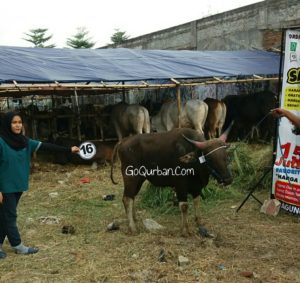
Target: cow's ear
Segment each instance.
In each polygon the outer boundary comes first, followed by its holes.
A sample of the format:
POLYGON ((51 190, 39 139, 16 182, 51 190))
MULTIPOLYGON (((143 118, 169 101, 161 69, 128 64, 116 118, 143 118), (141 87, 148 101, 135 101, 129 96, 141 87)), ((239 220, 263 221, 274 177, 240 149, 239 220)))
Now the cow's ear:
POLYGON ((195 152, 191 152, 186 154, 185 155, 180 157, 179 160, 184 163, 188 163, 195 162, 197 160, 197 156, 195 152))

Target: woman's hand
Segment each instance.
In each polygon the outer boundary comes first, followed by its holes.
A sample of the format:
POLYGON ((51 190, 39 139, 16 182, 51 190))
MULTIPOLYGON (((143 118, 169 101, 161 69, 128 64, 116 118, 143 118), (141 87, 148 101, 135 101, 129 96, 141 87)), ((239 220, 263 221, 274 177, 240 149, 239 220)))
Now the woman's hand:
POLYGON ((71 152, 74 153, 79 153, 80 152, 80 148, 76 146, 72 146, 74 147, 71 147, 71 152))
POLYGON ((0 194, 0 205, 3 201, 3 196, 1 191, 0 194))
POLYGON ((271 112, 273 116, 277 117, 277 118, 286 116, 286 110, 281 108, 275 108, 277 109, 272 109, 271 112))
POLYGON ((295 114, 292 112, 288 110, 281 108, 277 108, 272 110, 271 111, 272 115, 278 118, 282 117, 286 117, 296 128, 300 129, 300 117, 295 114))

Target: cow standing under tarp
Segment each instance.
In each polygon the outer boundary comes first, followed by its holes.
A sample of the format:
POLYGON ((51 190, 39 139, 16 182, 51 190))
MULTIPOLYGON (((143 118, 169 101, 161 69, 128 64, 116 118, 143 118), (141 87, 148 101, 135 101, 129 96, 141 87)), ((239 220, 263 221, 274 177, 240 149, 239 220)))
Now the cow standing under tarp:
POLYGON ((277 103, 276 95, 269 91, 264 91, 255 93, 243 95, 230 95, 225 97, 222 101, 226 104, 227 112, 224 127, 225 129, 234 120, 234 124, 229 137, 230 140, 242 140, 249 137, 253 140, 255 131, 260 138, 266 140, 270 140, 273 135, 274 137, 275 121, 271 114, 270 110, 275 108, 277 103))
POLYGON ((208 114, 205 123, 205 132, 208 138, 210 139, 215 138, 220 136, 225 121, 226 115, 226 107, 225 103, 216 99, 211 98, 207 98, 203 101, 208 105, 208 114))
MULTIPOLYGON (((227 130, 219 139, 205 141, 204 135, 192 129, 182 128, 163 133, 156 133, 137 135, 126 138, 117 144, 114 150, 114 155, 117 150, 121 163, 121 169, 124 185, 123 203, 126 211, 129 223, 129 232, 136 233, 135 218, 134 201, 144 181, 147 180, 155 186, 163 187, 167 186, 174 187, 176 192, 182 217, 182 223, 181 227, 183 236, 189 234, 187 219, 188 204, 187 199, 188 193, 192 195, 195 209, 195 219, 198 225, 200 225, 199 209, 201 190, 208 184, 210 173, 214 176, 220 184, 227 185, 232 182, 232 177, 227 165, 228 160, 226 150, 227 146, 225 143, 228 132, 227 130), (198 158, 206 159, 205 163, 200 163, 198 158)), ((111 180, 115 183, 113 177, 113 163, 111 169, 111 180)))
POLYGON ((177 101, 173 101, 164 103, 161 108, 158 114, 151 118, 151 125, 153 130, 158 132, 162 132, 169 131, 180 126, 180 127, 185 128, 190 128, 194 129, 200 133, 203 133, 203 129, 204 125, 208 112, 208 107, 206 103, 200 100, 193 99, 181 104, 181 113, 179 118, 178 110, 177 101))
POLYGON ((148 110, 144 107, 140 105, 134 104, 129 104, 122 102, 115 105, 109 105, 103 109, 103 114, 110 113, 109 118, 114 127, 119 141, 124 137, 126 137, 132 134, 150 133, 150 121, 149 114, 148 110))

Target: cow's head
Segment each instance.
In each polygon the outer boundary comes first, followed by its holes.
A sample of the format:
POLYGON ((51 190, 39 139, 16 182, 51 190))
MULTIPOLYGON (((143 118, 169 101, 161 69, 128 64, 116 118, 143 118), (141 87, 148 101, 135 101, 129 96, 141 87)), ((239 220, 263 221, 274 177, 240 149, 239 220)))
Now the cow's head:
POLYGON ((229 146, 226 142, 227 137, 231 127, 229 127, 219 138, 206 141, 202 142, 193 140, 188 138, 184 136, 186 140, 194 145, 198 150, 192 152, 185 155, 180 158, 181 161, 185 163, 195 162, 196 161, 205 164, 209 169, 211 173, 217 180, 221 184, 225 185, 229 185, 232 181, 232 175, 230 170, 228 167, 228 155, 226 150, 229 146))

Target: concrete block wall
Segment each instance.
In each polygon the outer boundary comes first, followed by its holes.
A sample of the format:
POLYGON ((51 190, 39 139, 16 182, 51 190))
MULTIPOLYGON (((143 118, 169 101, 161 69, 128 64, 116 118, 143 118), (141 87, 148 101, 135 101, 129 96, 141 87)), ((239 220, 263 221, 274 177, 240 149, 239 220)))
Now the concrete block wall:
POLYGON ((300 0, 267 0, 250 5, 183 24, 127 40, 126 42, 117 46, 108 45, 101 48, 119 47, 140 49, 185 50, 230 50, 253 49, 263 49, 267 50, 273 47, 279 48, 281 40, 281 29, 293 26, 300 26, 300 0))

